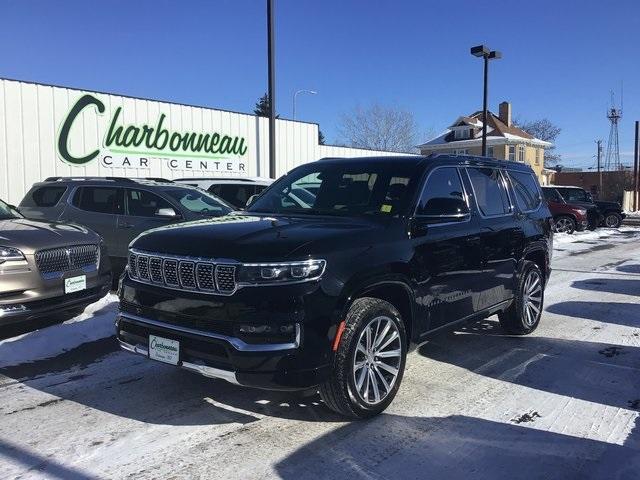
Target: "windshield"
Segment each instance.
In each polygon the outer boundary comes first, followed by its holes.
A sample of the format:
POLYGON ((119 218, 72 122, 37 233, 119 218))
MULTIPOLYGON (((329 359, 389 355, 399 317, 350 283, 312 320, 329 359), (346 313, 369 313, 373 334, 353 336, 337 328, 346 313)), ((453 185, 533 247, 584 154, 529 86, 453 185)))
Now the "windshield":
POLYGON ((4 202, 0 200, 0 220, 4 220, 11 219, 20 218, 20 216, 4 202))
POLYGON ((194 188, 190 189, 172 189, 167 191, 167 194, 176 200, 186 209, 192 212, 205 215, 220 216, 231 212, 233 208, 220 199, 202 190, 194 188))
POLYGON ((419 172, 415 165, 407 163, 399 163, 395 165, 391 162, 386 163, 343 160, 339 162, 315 162, 294 170, 276 182, 263 193, 246 211, 257 213, 292 213, 355 216, 365 215, 388 216, 396 216, 405 213, 418 181, 419 172), (307 187, 313 185, 313 191, 307 187))

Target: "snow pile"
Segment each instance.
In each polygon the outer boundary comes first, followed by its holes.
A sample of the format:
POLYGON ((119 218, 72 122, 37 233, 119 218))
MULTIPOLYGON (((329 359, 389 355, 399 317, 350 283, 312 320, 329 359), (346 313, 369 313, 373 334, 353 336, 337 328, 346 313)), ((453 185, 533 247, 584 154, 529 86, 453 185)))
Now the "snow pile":
POLYGON ((118 306, 118 297, 114 294, 109 294, 100 300, 88 306, 83 313, 63 323, 51 326, 15 337, 0 341, 0 368, 53 357, 77 347, 82 344, 114 335, 114 324, 118 306))
POLYGON ((599 240, 606 241, 611 238, 618 237, 622 234, 631 236, 631 233, 625 233, 628 232, 634 232, 640 235, 640 227, 632 226, 623 226, 617 229, 605 228, 599 228, 593 231, 588 230, 571 234, 557 233, 554 236, 554 245, 560 245, 572 243, 599 240))

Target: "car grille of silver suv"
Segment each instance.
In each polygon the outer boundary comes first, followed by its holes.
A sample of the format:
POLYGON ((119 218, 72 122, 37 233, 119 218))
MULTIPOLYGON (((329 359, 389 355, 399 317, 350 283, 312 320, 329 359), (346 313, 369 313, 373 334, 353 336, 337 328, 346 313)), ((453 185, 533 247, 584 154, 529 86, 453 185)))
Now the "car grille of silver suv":
POLYGON ((94 244, 79 245, 49 249, 37 251, 35 255, 36 264, 43 278, 59 278, 66 272, 74 270, 81 270, 88 272, 96 270, 99 266, 100 254, 99 246, 94 244))
POLYGON ((151 253, 137 252, 129 252, 128 265, 128 271, 131 278, 140 282, 179 290, 228 295, 234 293, 237 287, 236 276, 236 265, 222 264, 185 257, 180 257, 151 253))

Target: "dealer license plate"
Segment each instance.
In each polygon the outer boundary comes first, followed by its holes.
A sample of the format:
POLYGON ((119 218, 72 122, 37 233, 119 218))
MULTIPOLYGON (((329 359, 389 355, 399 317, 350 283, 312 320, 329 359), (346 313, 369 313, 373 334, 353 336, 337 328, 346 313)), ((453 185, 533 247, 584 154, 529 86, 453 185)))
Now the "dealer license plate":
POLYGON ((149 358, 173 365, 177 365, 179 360, 179 341, 164 338, 153 335, 149 335, 149 358))
POLYGON ((73 293, 87 289, 86 279, 86 275, 82 275, 80 276, 72 277, 64 279, 64 290, 65 294, 73 293))

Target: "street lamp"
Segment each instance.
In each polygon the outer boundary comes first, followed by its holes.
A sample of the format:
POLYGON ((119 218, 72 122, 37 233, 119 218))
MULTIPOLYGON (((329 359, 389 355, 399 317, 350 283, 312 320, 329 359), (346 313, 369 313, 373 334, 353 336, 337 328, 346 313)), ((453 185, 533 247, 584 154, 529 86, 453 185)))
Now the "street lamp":
POLYGON ((488 85, 488 64, 489 60, 502 58, 501 52, 497 51, 491 51, 486 45, 478 45, 480 46, 475 46, 470 49, 471 54, 477 57, 482 57, 484 60, 484 81, 483 104, 483 112, 482 143, 482 156, 486 156, 486 145, 487 123, 487 107, 488 85))
POLYGON ((305 93, 315 95, 317 94, 317 91, 311 90, 302 89, 297 91, 296 91, 293 96, 293 120, 295 120, 296 116, 296 101, 297 95, 301 93, 305 93))

